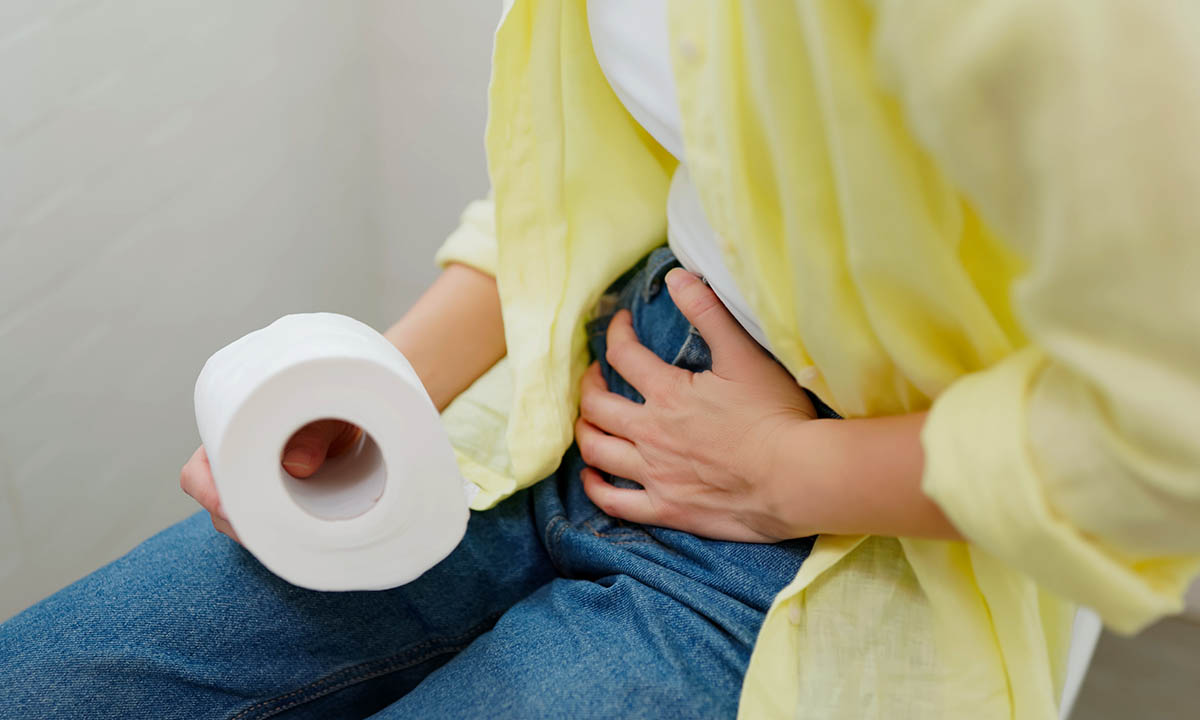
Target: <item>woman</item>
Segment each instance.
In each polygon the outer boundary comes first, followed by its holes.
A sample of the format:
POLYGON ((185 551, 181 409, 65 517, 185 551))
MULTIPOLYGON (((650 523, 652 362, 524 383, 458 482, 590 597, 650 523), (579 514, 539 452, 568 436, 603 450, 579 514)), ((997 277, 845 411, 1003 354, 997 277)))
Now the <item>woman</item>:
MULTIPOLYGON (((1189 42, 1200 16, 1192 4, 997 0, 966 4, 914 0, 673 3, 516 0, 496 33, 487 145, 494 197, 474 205, 438 255, 447 271, 390 333, 445 414, 464 471, 480 488, 466 539, 452 555, 413 584, 383 593, 316 594, 285 585, 195 517, 4 625, 2 678, 18 715, 223 716, 641 716, 1054 718, 1073 602, 1095 607, 1114 629, 1132 631, 1175 608, 1200 556, 1200 339, 1198 183, 1200 179, 1200 59, 1189 42)), ((356 432, 337 422, 306 427, 283 454, 288 472, 305 477, 356 432)), ((183 483, 230 536, 200 450, 184 470, 183 483)))

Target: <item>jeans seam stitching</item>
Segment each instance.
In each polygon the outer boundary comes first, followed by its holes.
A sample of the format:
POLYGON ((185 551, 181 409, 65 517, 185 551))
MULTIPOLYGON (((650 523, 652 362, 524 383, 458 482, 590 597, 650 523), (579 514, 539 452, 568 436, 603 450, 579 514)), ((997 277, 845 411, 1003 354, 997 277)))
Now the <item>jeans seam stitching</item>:
POLYGON ((473 640, 478 634, 477 630, 495 622, 504 613, 499 611, 486 616, 484 620, 474 626, 466 633, 453 637, 421 642, 405 650, 382 659, 369 661, 334 672, 289 692, 256 703, 231 716, 228 720, 249 720, 253 714, 265 709, 266 714, 256 714, 257 718, 268 718, 299 705, 316 699, 361 682, 414 666, 441 654, 459 651, 470 645, 466 640, 473 640), (294 698, 283 706, 272 708, 267 707, 288 699, 294 698), (412 652, 433 647, 413 659, 412 652), (377 665, 384 665, 372 670, 359 670, 366 666, 377 665), (333 679, 339 674, 343 675, 359 671, 340 680, 333 679))
POLYGON ((554 551, 552 546, 553 542, 552 535, 557 528, 565 519, 562 515, 557 514, 548 519, 545 527, 542 532, 542 541, 548 553, 553 555, 554 551))
POLYGON ((570 528, 570 524, 568 520, 565 516, 560 515, 555 517, 559 524, 553 534, 553 538, 549 540, 547 548, 556 567, 561 572, 566 572, 567 562, 560 552, 558 547, 563 536, 570 528))
POLYGON ((562 537, 571 526, 564 516, 559 528, 555 534, 553 542, 557 546, 560 542, 562 537))
POLYGON ((598 516, 598 513, 589 518, 582 521, 582 525, 592 532, 595 537, 600 538, 604 537, 591 522, 598 516))
POLYGON ((542 534, 546 551, 555 567, 562 571, 565 565, 565 560, 558 551, 557 546, 562 536, 570 526, 568 520, 563 514, 557 514, 548 520, 542 534))
MULTIPOLYGON (((266 714, 259 714, 258 718, 269 718, 290 709, 333 693, 364 681, 392 673, 420 663, 444 653, 458 651, 468 646, 469 644, 443 646, 432 650, 407 662, 388 665, 378 669, 351 676, 335 683, 322 685, 328 679, 315 682, 306 687, 303 694, 283 705, 268 709, 266 714)), ((249 715, 234 716, 233 720, 240 720, 251 717, 249 715)))
POLYGON ((630 539, 610 540, 609 545, 658 545, 660 544, 651 536, 644 538, 630 539))
POLYGON ((596 528, 591 522, 603 513, 598 512, 597 514, 586 520, 581 522, 597 538, 613 541, 620 539, 628 539, 639 538, 645 534, 645 531, 634 528, 617 528, 612 531, 602 531, 596 528))

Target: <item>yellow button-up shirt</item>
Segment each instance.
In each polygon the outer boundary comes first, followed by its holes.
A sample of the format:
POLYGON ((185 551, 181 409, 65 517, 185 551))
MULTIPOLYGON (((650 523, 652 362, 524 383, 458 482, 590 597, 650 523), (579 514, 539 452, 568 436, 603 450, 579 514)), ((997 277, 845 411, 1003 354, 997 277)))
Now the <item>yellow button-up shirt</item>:
MULTIPOLYGON (((924 431, 924 488, 968 539, 969 543, 823 535, 794 581, 778 595, 760 632, 740 699, 742 717, 869 718, 1055 718, 1073 602, 1092 606, 1114 628, 1129 632, 1178 607, 1187 580, 1200 566, 1200 141, 1199 3, 1125 0, 674 0, 669 11, 672 49, 689 168, 733 274, 790 373, 845 417, 931 410, 924 431)), ((675 161, 631 118, 610 89, 591 50, 584 0, 515 0, 496 31, 486 142, 493 197, 471 205, 437 259, 473 265, 497 276, 509 354, 444 413, 464 473, 481 488, 474 505, 482 509, 551 473, 571 441, 586 353, 584 322, 605 286, 665 237, 665 196, 675 161)))

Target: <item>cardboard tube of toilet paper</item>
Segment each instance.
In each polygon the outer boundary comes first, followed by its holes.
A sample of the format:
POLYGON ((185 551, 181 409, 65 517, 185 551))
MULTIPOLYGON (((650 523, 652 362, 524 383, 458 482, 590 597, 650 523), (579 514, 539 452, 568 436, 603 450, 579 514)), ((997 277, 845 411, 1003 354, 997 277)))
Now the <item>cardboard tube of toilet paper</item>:
POLYGON ((286 316, 223 347, 208 360, 197 379, 194 396, 196 419, 223 508, 243 545, 274 573, 297 586, 318 590, 368 590, 392 588, 413 580, 448 555, 463 537, 469 513, 463 481, 438 413, 408 361, 388 340, 367 325, 340 314, 317 313, 286 316), (312 477, 298 481, 280 465, 284 444, 296 430, 313 420, 339 418, 364 429, 362 440, 351 451, 327 461, 312 477))

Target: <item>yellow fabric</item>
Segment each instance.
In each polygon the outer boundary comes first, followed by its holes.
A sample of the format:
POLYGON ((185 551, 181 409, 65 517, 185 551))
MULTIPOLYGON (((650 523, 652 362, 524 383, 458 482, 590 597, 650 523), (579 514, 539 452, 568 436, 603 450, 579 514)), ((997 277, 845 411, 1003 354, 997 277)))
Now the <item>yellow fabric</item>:
MULTIPOLYGON (((822 536, 795 581, 775 598, 752 658, 741 700, 742 717, 869 718, 1054 718, 1074 602, 1095 607, 1112 627, 1130 632, 1179 607, 1184 586, 1200 565, 1200 174, 1200 56, 1192 39, 1200 21, 1200 3, 1163 0, 963 0, 674 0, 670 14, 671 41, 689 168, 734 275, 787 369, 843 415, 857 417, 927 409, 924 488, 972 543, 822 536)), ((464 472, 483 489, 474 504, 481 509, 551 473, 569 443, 586 356, 583 322, 602 288, 664 237, 666 189, 674 161, 645 134, 612 94, 592 54, 583 0, 515 0, 496 34, 486 143, 494 196, 494 233, 487 230, 488 204, 478 206, 438 256, 496 272, 510 356, 446 411, 464 472)))
POLYGON ((494 277, 497 271, 497 257, 495 221, 495 209, 493 199, 490 197, 470 203, 460 217, 460 224, 445 240, 435 256, 435 262, 442 266, 452 262, 467 265, 494 277))

